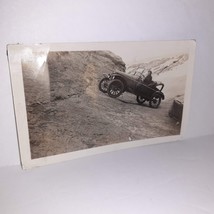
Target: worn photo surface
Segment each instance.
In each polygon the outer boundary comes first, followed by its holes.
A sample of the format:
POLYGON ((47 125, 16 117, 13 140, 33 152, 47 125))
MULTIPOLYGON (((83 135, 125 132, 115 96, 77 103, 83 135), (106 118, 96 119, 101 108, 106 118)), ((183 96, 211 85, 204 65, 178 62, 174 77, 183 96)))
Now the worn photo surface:
POLYGON ((126 43, 112 45, 108 49, 108 44, 95 48, 71 48, 52 49, 46 46, 36 46, 24 47, 20 56, 20 71, 22 75, 27 123, 30 153, 31 159, 36 159, 84 150, 127 142, 129 143, 162 137, 177 136, 181 134, 184 117, 184 108, 187 101, 188 76, 191 72, 192 54, 190 50, 192 43, 182 43, 182 48, 171 43, 167 49, 167 42, 163 42, 159 51, 158 44, 144 47, 144 43, 130 44, 126 48, 126 43))

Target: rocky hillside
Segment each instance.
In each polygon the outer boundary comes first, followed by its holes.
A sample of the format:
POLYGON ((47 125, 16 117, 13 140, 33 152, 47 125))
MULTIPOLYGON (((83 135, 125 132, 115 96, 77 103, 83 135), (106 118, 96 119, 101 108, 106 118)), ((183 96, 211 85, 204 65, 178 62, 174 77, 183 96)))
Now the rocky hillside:
POLYGON ((150 70, 152 71, 153 75, 159 75, 165 72, 170 71, 171 71, 178 66, 182 65, 184 63, 188 60, 188 55, 184 54, 176 56, 152 60, 148 62, 144 63, 140 63, 132 65, 131 65, 127 68, 127 72, 142 72, 150 70))
POLYGON ((109 73, 113 72, 117 70, 125 72, 125 64, 120 57, 108 51, 77 51, 73 52, 49 52, 47 59, 47 64, 44 59, 44 62, 39 68, 38 63, 38 59, 43 55, 40 53, 34 53, 34 60, 31 56, 29 59, 25 59, 23 63, 22 62, 25 89, 26 87, 25 93, 27 104, 40 103, 47 103, 54 100, 60 100, 68 98, 74 96, 80 96, 86 93, 90 93, 90 91, 97 92, 97 88, 98 82, 101 77, 103 73, 109 73))
POLYGON ((63 99, 74 96, 80 96, 84 94, 91 94, 97 93, 98 87, 97 88, 98 82, 103 73, 110 73, 119 70, 125 72, 125 64, 120 57, 117 56, 110 52, 98 51, 84 51, 80 52, 55 52, 49 54, 48 59, 48 65, 50 73, 50 83, 51 99, 63 99))

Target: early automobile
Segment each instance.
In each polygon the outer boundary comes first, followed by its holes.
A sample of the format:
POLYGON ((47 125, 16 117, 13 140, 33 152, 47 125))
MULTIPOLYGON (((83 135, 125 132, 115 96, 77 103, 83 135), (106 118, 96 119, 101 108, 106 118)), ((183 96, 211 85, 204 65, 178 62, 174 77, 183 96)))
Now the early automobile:
POLYGON ((149 83, 145 83, 146 81, 145 82, 146 77, 142 75, 135 75, 126 73, 124 72, 119 71, 109 74, 104 74, 104 78, 101 79, 99 83, 99 90, 109 95, 109 97, 115 98, 119 97, 122 93, 127 92, 131 93, 135 95, 136 95, 136 99, 139 104, 142 104, 147 101, 149 102, 149 106, 153 108, 158 108, 161 102, 165 97, 162 91, 164 87, 164 84, 160 82, 156 82, 152 81, 149 83))

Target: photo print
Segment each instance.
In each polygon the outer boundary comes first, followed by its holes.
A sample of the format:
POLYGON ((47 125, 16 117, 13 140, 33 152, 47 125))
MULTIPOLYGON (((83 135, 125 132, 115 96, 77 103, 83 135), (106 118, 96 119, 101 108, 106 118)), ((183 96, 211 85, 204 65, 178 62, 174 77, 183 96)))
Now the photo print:
POLYGON ((194 61, 195 41, 189 40, 185 41, 124 42, 90 43, 50 44, 20 45, 7 45, 8 56, 11 78, 18 139, 22 166, 28 168, 100 153, 150 144, 166 142, 179 139, 184 131, 188 118, 189 104, 194 61))

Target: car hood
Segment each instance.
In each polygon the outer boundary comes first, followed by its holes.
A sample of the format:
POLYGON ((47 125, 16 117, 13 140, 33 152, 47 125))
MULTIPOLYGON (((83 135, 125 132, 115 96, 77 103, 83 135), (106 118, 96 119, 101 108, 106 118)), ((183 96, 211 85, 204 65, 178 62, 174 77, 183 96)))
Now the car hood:
POLYGON ((131 75, 127 73, 119 71, 112 73, 114 74, 118 74, 125 77, 130 79, 137 80, 139 79, 139 77, 134 75, 131 75))

